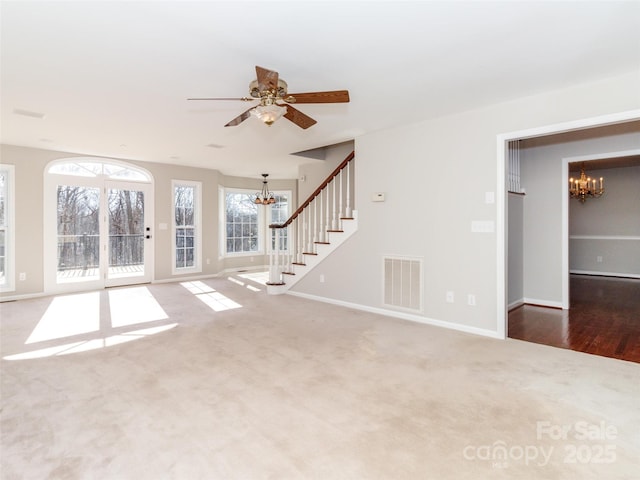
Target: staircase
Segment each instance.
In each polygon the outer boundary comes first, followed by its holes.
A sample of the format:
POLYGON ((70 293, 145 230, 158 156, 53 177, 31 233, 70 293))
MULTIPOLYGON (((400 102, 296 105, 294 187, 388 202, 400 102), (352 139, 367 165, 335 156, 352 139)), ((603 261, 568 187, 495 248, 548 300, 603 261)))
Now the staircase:
POLYGON ((345 159, 291 216, 285 223, 269 225, 272 232, 269 271, 269 279, 266 291, 270 294, 282 294, 288 290, 357 231, 357 213, 352 209, 353 189, 354 152, 351 152, 345 159))

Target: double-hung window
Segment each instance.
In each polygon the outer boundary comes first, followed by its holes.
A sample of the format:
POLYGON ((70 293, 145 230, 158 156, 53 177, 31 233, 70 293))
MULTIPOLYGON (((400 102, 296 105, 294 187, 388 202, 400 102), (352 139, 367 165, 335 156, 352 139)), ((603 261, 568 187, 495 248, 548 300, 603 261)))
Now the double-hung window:
MULTIPOLYGON (((275 204, 270 205, 270 224, 283 224, 289 217, 291 213, 290 210, 290 192, 279 192, 273 194, 276 200, 275 204)), ((280 250, 288 250, 288 241, 287 228, 279 229, 280 250)), ((271 250, 275 249, 276 233, 275 229, 271 229, 271 244, 270 246, 271 250)))
POLYGON ((202 272, 201 237, 202 239, 201 214, 201 183, 197 182, 173 180, 172 184, 174 213, 173 232, 173 274, 197 272, 202 272))
POLYGON ((225 248, 224 252, 226 255, 243 254, 254 254, 263 251, 263 247, 262 236, 260 232, 263 227, 263 221, 259 214, 259 206, 254 203, 252 194, 244 191, 227 189, 224 195, 224 214, 225 248))

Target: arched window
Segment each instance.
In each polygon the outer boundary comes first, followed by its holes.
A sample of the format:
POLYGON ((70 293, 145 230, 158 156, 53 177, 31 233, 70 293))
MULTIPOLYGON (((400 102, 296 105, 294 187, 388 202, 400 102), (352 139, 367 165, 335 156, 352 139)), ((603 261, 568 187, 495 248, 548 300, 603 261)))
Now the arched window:
POLYGON ((85 177, 97 177, 101 176, 113 180, 119 180, 141 182, 152 182, 150 174, 143 169, 126 164, 117 163, 111 160, 105 161, 94 159, 79 157, 78 158, 59 160, 52 164, 47 173, 85 177))

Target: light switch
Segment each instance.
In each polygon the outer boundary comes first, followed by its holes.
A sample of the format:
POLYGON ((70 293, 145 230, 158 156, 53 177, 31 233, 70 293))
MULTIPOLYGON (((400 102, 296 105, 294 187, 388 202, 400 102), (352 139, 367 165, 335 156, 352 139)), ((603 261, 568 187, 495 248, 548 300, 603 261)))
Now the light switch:
POLYGON ((385 200, 385 193, 382 192, 372 193, 371 201, 376 202, 384 202, 385 200))
POLYGON ((495 202, 495 194, 492 190, 491 192, 485 192, 485 203, 488 204, 494 204, 495 202))

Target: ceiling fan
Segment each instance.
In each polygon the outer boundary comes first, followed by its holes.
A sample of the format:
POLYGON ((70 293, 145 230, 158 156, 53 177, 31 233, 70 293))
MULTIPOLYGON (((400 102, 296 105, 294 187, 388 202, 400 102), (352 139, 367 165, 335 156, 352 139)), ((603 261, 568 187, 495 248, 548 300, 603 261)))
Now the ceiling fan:
POLYGON ((223 100, 248 101, 259 101, 260 103, 241 114, 226 124, 225 127, 236 126, 252 115, 256 116, 266 124, 270 125, 283 116, 301 128, 306 129, 318 122, 292 106, 291 104, 330 103, 348 103, 350 99, 347 90, 302 93, 288 93, 286 82, 279 78, 278 72, 255 66, 257 78, 249 84, 250 97, 232 98, 190 98, 186 100, 223 100))

